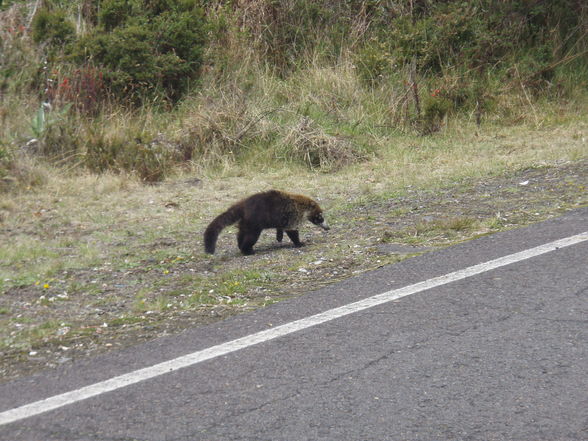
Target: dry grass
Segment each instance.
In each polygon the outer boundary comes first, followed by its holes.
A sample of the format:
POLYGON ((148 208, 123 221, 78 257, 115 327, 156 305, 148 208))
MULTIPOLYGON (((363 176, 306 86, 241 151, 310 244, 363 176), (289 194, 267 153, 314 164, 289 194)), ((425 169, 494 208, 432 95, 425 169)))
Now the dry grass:
POLYGON ((211 165, 221 163, 233 162, 238 158, 242 158, 253 143, 261 143, 270 135, 272 128, 267 129, 264 123, 265 112, 261 111, 253 98, 246 96, 242 90, 236 87, 217 90, 211 95, 199 96, 192 102, 192 106, 181 118, 181 127, 177 137, 187 160, 195 159, 202 164, 211 165))
POLYGON ((301 159, 311 170, 333 171, 354 163, 365 158, 353 144, 353 142, 349 137, 330 135, 323 130, 306 117, 302 117, 295 125, 288 130, 282 141, 282 149, 286 152, 285 155, 293 157, 287 159, 301 159))
MULTIPOLYGON (((0 103, 0 154, 9 145, 10 160, 0 164, 0 197, 0 357, 13 363, 29 363, 28 353, 46 351, 47 360, 54 360, 55 345, 70 345, 84 351, 129 337, 131 343, 146 338, 260 306, 320 285, 400 259, 379 251, 378 245, 388 240, 429 245, 442 245, 529 220, 529 215, 509 224, 485 206, 479 215, 453 212, 453 200, 441 205, 431 221, 425 221, 419 207, 449 199, 444 192, 459 192, 462 182, 485 181, 532 167, 556 166, 588 158, 588 128, 585 105, 528 109, 528 102, 503 103, 519 126, 504 126, 505 118, 476 126, 474 114, 449 118, 434 137, 418 136, 410 116, 412 103, 402 71, 395 83, 369 89, 362 85, 349 59, 332 66, 313 63, 284 80, 251 64, 232 70, 233 80, 204 77, 205 88, 168 113, 152 107, 130 112, 111 106, 90 120, 74 113, 55 125, 42 142, 62 155, 48 166, 46 158, 31 157, 26 145, 32 136, 29 124, 40 103, 30 97, 13 97, 0 103), (301 234, 309 246, 296 251, 287 244, 276 246, 273 235, 262 235, 257 256, 240 257, 231 228, 220 237, 218 256, 204 256, 200 237, 207 223, 236 199, 271 187, 311 196, 321 203, 333 228, 328 235, 306 227, 301 234), (101 170, 100 174, 90 174, 87 169, 101 170), (156 331, 144 331, 148 324, 156 331)), ((560 189, 566 198, 562 208, 548 205, 545 214, 586 202, 579 178, 571 184, 560 189)), ((466 209, 476 210, 483 203, 473 197, 466 209)), ((507 182, 515 192, 518 183, 507 182)))
POLYGON ((143 185, 134 174, 69 174, 47 167, 47 184, 0 196, 0 290, 0 351, 9 375, 39 363, 29 360, 30 351, 42 354, 43 364, 62 358, 60 346, 83 352, 135 341, 258 307, 283 298, 402 258, 379 247, 389 241, 415 245, 441 245, 532 220, 587 201, 584 178, 557 173, 558 165, 588 159, 588 126, 583 120, 539 132, 520 127, 476 133, 459 128, 434 138, 402 137, 381 140, 380 155, 329 173, 317 173, 301 165, 244 167, 232 165, 204 171, 198 166, 158 185, 143 185), (203 253, 200 235, 208 222, 232 202, 250 193, 275 188, 306 194, 320 201, 333 228, 328 234, 306 226, 300 234, 309 246, 296 250, 286 243, 277 246, 272 234, 263 234, 255 256, 242 257, 238 254, 232 227, 220 236, 217 255, 211 258, 203 253), (516 170, 554 165, 555 177, 544 183, 537 177, 516 170), (532 186, 522 187, 516 179, 533 179, 534 192, 520 196, 532 186), (472 186, 472 181, 483 188, 484 193, 472 186))

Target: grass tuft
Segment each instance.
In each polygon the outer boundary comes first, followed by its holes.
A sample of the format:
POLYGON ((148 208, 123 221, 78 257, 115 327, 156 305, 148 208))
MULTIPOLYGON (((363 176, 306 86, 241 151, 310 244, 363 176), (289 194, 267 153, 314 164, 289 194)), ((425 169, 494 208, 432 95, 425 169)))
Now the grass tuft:
POLYGON ((327 134, 323 129, 307 117, 302 117, 296 124, 287 131, 282 141, 282 148, 286 157, 290 159, 301 161, 305 164, 312 170, 318 169, 322 171, 333 171, 367 158, 359 150, 352 140, 348 137, 327 134))

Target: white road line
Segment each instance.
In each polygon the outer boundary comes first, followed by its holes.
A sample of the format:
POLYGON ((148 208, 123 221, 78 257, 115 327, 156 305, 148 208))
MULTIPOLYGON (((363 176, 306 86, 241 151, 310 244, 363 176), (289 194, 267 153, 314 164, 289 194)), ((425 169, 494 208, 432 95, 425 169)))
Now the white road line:
POLYGON ((15 408, 0 413, 0 425, 11 423, 112 391, 214 358, 305 329, 410 295, 466 278, 550 252, 562 248, 588 241, 588 231, 580 234, 559 240, 450 273, 401 288, 392 290, 311 316, 189 354, 164 362, 74 390, 15 408))

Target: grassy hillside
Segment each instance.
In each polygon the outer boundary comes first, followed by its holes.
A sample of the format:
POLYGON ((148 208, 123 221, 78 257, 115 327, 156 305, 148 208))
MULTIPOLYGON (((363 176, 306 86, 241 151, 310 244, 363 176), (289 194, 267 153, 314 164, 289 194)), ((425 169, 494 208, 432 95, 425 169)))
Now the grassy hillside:
POLYGON ((3 189, 43 184, 46 165, 56 165, 70 171, 133 173, 146 182, 159 182, 182 168, 201 170, 238 164, 290 164, 328 172, 379 154, 396 135, 436 135, 454 122, 483 125, 544 124, 575 113, 585 102, 588 73, 588 8, 580 1, 446 2, 421 1, 409 2, 352 0, 208 1, 186 0, 4 1, 0 8, 0 177, 3 189))

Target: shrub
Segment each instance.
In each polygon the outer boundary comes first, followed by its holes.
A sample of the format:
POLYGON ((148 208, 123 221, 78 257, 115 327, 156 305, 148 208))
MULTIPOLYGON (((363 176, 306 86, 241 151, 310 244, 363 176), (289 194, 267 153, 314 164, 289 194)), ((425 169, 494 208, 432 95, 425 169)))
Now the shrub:
POLYGON ((61 105, 72 104, 79 112, 87 114, 96 114, 100 109, 100 103, 106 95, 106 91, 102 71, 90 65, 85 65, 78 68, 65 68, 63 73, 55 69, 48 79, 45 91, 45 96, 47 101, 55 105, 61 105))
POLYGON ((236 159, 250 146, 264 141, 271 133, 271 129, 262 127, 262 119, 255 111, 254 105, 240 89, 230 88, 217 96, 213 94, 193 107, 188 117, 183 123, 183 128, 180 143, 184 159, 188 160, 198 157, 200 161, 212 163, 224 158, 236 159))
POLYGON ((169 172, 178 161, 178 153, 173 147, 155 138, 145 139, 138 137, 130 139, 126 136, 108 139, 99 134, 88 144, 83 163, 92 171, 99 172, 107 171, 136 173, 143 182, 154 183, 163 180, 169 172))
POLYGON ((401 64, 408 64, 415 60, 419 71, 423 73, 440 73, 445 67, 473 62, 471 57, 466 57, 466 52, 474 47, 484 31, 483 23, 479 19, 477 8, 462 4, 451 3, 446 4, 438 3, 429 14, 415 20, 407 15, 398 18, 390 29, 381 32, 380 37, 390 45, 389 50, 401 64))
POLYGON ((132 4, 127 0, 104 0, 100 2, 100 9, 98 15, 98 20, 107 32, 124 24, 127 20, 127 19, 133 15, 132 4))
POLYGON ((38 43, 45 42, 53 46, 61 46, 73 40, 75 36, 75 26, 68 20, 64 11, 60 10, 51 11, 44 8, 38 11, 35 16, 32 23, 32 36, 34 41, 38 43))
POLYGON ((136 102, 147 101, 162 97, 177 101, 196 78, 201 65, 205 40, 205 19, 202 12, 193 1, 145 1, 105 0, 99 16, 99 26, 91 33, 83 37, 70 47, 69 58, 78 64, 91 63, 102 70, 105 84, 115 97, 136 102))
POLYGON ((349 36, 351 19, 357 11, 357 3, 364 3, 352 0, 343 2, 327 0, 312 1, 308 0, 270 0, 251 2, 239 12, 242 28, 248 32, 257 51, 279 74, 286 75, 296 68, 301 62, 318 52, 324 57, 334 59, 339 55, 344 42, 349 36))
POLYGON ((307 117, 303 117, 285 134, 282 143, 287 158, 302 162, 311 169, 319 169, 323 171, 331 171, 339 169, 342 167, 365 159, 365 155, 361 153, 357 147, 350 138, 342 136, 337 136, 328 134, 320 127, 307 117))
POLYGON ((373 85, 389 75, 391 73, 393 61, 386 44, 376 39, 372 39, 357 51, 354 58, 354 62, 357 67, 357 72, 361 80, 367 84, 373 85))
POLYGON ((434 133, 440 129, 444 119, 450 110, 451 108, 451 102, 447 99, 441 96, 439 91, 435 90, 432 94, 424 99, 423 108, 423 113, 420 130, 424 134, 434 133))
MULTIPOLYGON (((0 193, 12 191, 16 191, 20 188, 27 188, 44 185, 47 181, 47 175, 44 167, 39 166, 29 159, 21 155, 17 157, 10 146, 0 142, 0 193)), ((2 221, 0 212, 0 223, 2 221)))
POLYGON ((155 62, 156 57, 153 53, 150 42, 153 38, 152 33, 147 29, 136 26, 119 28, 110 33, 101 33, 89 35, 77 42, 76 47, 77 52, 73 54, 74 59, 81 63, 92 62, 102 67, 104 79, 111 92, 118 97, 136 98, 136 90, 142 93, 154 88, 153 83, 157 81, 160 73, 155 62))

